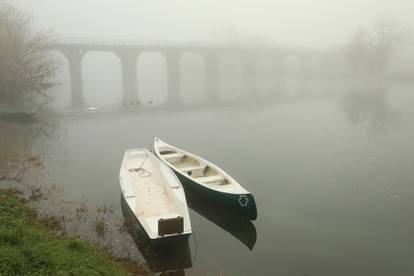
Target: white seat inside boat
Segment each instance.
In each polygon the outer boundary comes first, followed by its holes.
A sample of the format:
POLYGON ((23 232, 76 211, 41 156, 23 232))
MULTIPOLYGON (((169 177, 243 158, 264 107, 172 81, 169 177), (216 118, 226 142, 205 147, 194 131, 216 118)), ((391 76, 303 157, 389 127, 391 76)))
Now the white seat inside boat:
POLYGON ((184 156, 183 154, 179 153, 168 153, 170 154, 165 154, 161 156, 165 158, 167 159, 174 158, 180 158, 184 156))
POLYGON ((226 179, 221 175, 212 175, 214 176, 201 177, 195 178, 197 181, 205 183, 215 182, 220 181, 226 179))
POLYGON ((161 156, 168 162, 171 163, 175 163, 180 161, 184 158, 184 154, 178 153, 169 153, 161 156))
POLYGON ((191 166, 180 168, 178 169, 183 172, 187 172, 197 170, 203 169, 206 167, 204 166, 199 165, 197 166, 191 166))

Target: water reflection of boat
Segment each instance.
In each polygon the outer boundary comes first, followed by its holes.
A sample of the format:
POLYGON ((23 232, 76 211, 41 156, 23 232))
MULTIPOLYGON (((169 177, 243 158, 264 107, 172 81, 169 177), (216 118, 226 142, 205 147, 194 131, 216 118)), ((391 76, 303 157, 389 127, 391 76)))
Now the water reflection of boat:
POLYGON ((125 222, 126 229, 133 239, 148 265, 149 268, 155 273, 162 273, 177 275, 185 275, 184 269, 192 267, 191 253, 188 240, 184 240, 181 242, 171 244, 167 244, 159 246, 155 246, 149 239, 134 215, 132 213, 126 202, 124 197, 121 194, 121 204, 122 212, 125 222))
POLYGON ((199 214, 212 222, 236 238, 244 244, 251 250, 252 250, 256 242, 257 236, 256 228, 251 221, 228 209, 217 205, 208 198, 196 191, 188 189, 186 192, 188 206, 193 210, 199 214))

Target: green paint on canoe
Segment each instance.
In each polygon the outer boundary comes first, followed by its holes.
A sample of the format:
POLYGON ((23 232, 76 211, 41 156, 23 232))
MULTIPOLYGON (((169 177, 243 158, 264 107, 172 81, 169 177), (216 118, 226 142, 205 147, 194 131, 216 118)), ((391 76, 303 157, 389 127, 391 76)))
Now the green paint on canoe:
POLYGON ((184 189, 191 189, 204 194, 213 200, 221 205, 231 209, 236 212, 240 214, 240 215, 249 219, 254 220, 257 218, 257 210, 255 201, 253 196, 251 193, 243 194, 244 195, 225 193, 216 191, 208 188, 196 182, 185 176, 173 169, 173 170, 183 185, 184 189))

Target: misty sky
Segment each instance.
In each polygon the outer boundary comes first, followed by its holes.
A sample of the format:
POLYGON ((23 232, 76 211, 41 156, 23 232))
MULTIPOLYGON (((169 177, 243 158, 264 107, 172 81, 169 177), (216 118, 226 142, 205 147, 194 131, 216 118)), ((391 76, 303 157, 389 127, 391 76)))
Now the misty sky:
POLYGON ((395 18, 401 23, 414 26, 414 1, 406 0, 383 1, 379 0, 252 0, 122 0, 115 1, 101 0, 5 0, 8 2, 31 13, 41 28, 55 28, 56 32, 65 36, 144 39, 177 40, 217 40, 236 37, 235 32, 247 35, 261 35, 281 44, 289 45, 319 47, 340 44, 359 26, 368 26, 379 17, 395 18))

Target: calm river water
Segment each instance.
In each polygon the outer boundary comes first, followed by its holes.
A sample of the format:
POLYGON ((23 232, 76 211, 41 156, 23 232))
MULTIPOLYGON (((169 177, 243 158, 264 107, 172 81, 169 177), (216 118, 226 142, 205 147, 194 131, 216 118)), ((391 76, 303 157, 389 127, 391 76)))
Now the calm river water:
POLYGON ((233 275, 414 275, 414 90, 412 86, 388 84, 381 87, 358 85, 337 89, 334 85, 312 88, 313 93, 303 92, 276 99, 272 103, 180 110, 157 109, 138 112, 125 112, 68 116, 61 117, 52 139, 39 138, 34 145, 46 161, 51 178, 63 188, 66 196, 72 200, 86 199, 96 205, 114 205, 116 216, 123 217, 118 174, 124 150, 139 147, 149 147, 156 135, 171 144, 203 156, 226 170, 248 190, 254 193, 258 210, 258 219, 252 223, 242 220, 195 195, 187 195, 194 234, 189 240, 189 246, 169 253, 161 252, 152 268, 156 271, 182 268, 186 274, 233 275))

